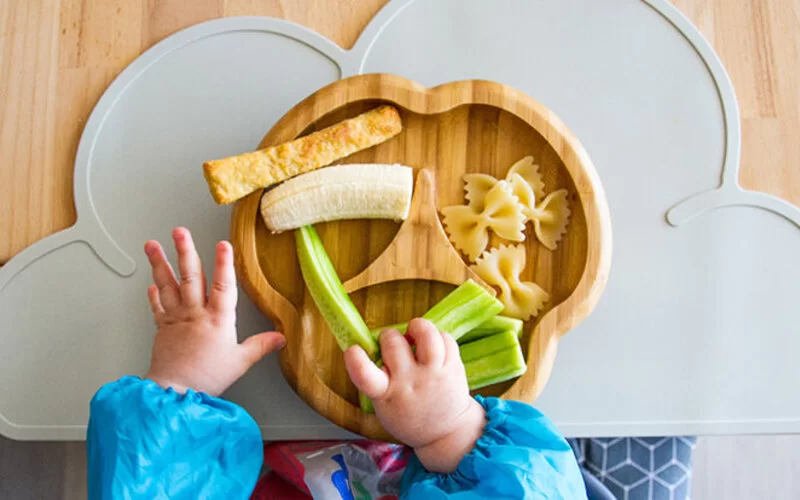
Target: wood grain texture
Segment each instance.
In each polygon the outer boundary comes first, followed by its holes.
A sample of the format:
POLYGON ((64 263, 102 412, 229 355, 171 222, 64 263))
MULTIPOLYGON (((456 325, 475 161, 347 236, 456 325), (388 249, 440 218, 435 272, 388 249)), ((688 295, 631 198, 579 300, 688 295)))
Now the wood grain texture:
POLYGON ((0 181, 0 264, 29 245, 74 223, 76 218, 73 194, 74 161, 81 132, 94 106, 111 81, 143 51, 170 34, 200 22, 224 16, 259 15, 286 19, 309 27, 344 47, 350 47, 373 15, 385 4, 385 0, 205 0, 1 0, 0 5, 0 181))
POLYGON ((480 284, 495 294, 496 292, 483 282, 461 258, 458 252, 450 242, 439 218, 436 203, 436 190, 433 172, 424 168, 417 173, 410 210, 407 219, 401 224, 396 235, 386 249, 361 272, 344 283, 345 290, 349 293, 386 282, 415 279, 440 282, 457 286, 470 279, 480 284))
POLYGON ((741 166, 739 179, 744 188, 773 194, 800 207, 800 144, 796 139, 800 134, 800 29, 800 4, 795 0, 746 0, 737 2, 735 7, 724 1, 673 0, 674 4, 695 23, 715 49, 732 79, 740 106, 743 139, 741 166))
MULTIPOLYGON (((555 252, 543 248, 528 227, 524 244, 529 258, 521 279, 538 282, 553 298, 538 319, 527 322, 521 339, 529 370, 519 379, 478 391, 483 394, 532 402, 542 390, 550 374, 559 338, 589 315, 604 288, 611 261, 611 229, 607 203, 595 169, 581 145, 558 118, 534 99, 501 84, 484 81, 455 82, 429 89, 398 76, 372 74, 340 80, 316 92, 289 111, 267 134, 260 147, 284 143, 386 103, 398 108, 405 129, 387 142, 347 157, 342 163, 400 163, 414 168, 417 180, 413 213, 431 215, 427 218, 414 216, 393 231, 384 225, 373 235, 374 220, 334 221, 316 226, 340 278, 355 292, 352 299, 370 328, 406 321, 432 307, 439 295, 429 293, 432 281, 446 282, 450 290, 470 275, 467 262, 446 240, 434 209, 465 203, 462 177, 468 173, 486 173, 501 179, 520 157, 534 156, 548 191, 566 188, 572 213, 569 229, 555 252)), ((340 349, 305 288, 291 232, 275 235, 266 231, 259 215, 260 191, 236 203, 232 216, 231 239, 236 255, 237 274, 248 295, 287 337, 287 345, 280 355, 281 368, 290 384, 310 406, 338 425, 372 439, 390 439, 374 416, 359 411, 357 393, 346 374, 340 349)))
MULTIPOLYGON (((282 18, 305 25, 344 47, 350 47, 369 20, 387 0, 179 0, 5 0, 0 3, 0 203, 0 262, 4 262, 27 246, 74 223, 75 211, 72 190, 73 163, 81 131, 94 105, 111 80, 140 53, 165 36, 204 20, 222 16, 258 15, 282 18)), ((800 145, 796 139, 800 133, 800 8, 796 0, 741 0, 734 9, 726 0, 672 0, 707 36, 729 71, 738 95, 743 119, 743 154, 740 181, 745 188, 771 193, 800 206, 800 145)))

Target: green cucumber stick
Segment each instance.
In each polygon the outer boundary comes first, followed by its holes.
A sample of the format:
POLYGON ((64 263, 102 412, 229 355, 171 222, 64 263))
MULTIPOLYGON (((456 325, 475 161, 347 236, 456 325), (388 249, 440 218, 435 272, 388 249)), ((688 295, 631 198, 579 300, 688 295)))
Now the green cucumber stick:
MULTIPOLYGON (((359 398, 359 405, 362 412, 369 413, 375 413, 375 412, 372 400, 360 391, 358 392, 359 398)), ((382 359, 376 360, 376 364, 380 369, 384 366, 382 359)))
MULTIPOLYGON (((493 317, 461 336, 458 340, 458 344, 464 344, 482 338, 504 332, 509 331, 520 337, 523 329, 523 321, 519 319, 498 315, 493 317)), ((373 329, 372 328, 371 333, 373 337, 377 341, 381 332, 387 329, 395 329, 405 334, 408 323, 397 323, 373 329)))
POLYGON ((373 360, 379 352, 377 344, 371 335, 369 329, 348 295, 334 268, 317 232, 311 225, 302 227, 295 231, 297 253, 303 278, 316 305, 329 328, 335 337, 340 348, 344 351, 353 345, 360 345, 373 360))
MULTIPOLYGON (((470 338, 475 339, 508 329, 521 332, 523 322, 510 318, 492 321, 503 308, 503 304, 474 281, 468 280, 445 297, 422 316, 434 323, 438 330, 449 333, 462 344, 461 337, 472 330, 487 324, 486 328, 470 338)), ((408 323, 399 323, 370 330, 373 338, 377 339, 382 331, 386 329, 396 329, 405 334, 408 323)))
POLYGON ((374 407, 371 399, 369 398, 363 393, 359 390, 359 401, 360 409, 365 413, 375 413, 374 407))
POLYGON ((408 325, 407 321, 403 323, 398 323, 385 326, 377 328, 371 330, 371 336, 377 341, 379 338, 380 334, 383 330, 392 329, 398 330, 401 333, 405 334, 408 325))
POLYGON ((459 351, 465 367, 469 388, 472 390, 508 380, 523 374, 527 368, 517 336, 511 330, 502 333, 483 338, 460 346, 459 351))
POLYGON ((521 335, 523 327, 523 321, 519 319, 499 315, 491 318, 468 332, 458 339, 459 344, 464 344, 482 338, 508 331, 513 333, 519 338, 521 335))
POLYGON ((465 363, 488 356, 493 353, 513 347, 519 347, 519 340, 513 332, 508 331, 500 333, 458 346, 461 359, 465 363))
POLYGON ((423 315, 424 319, 430 320, 440 331, 448 333, 457 340, 470 330, 500 313, 504 308, 502 303, 474 281, 470 279, 455 289, 423 315))
POLYGON ((496 352, 483 358, 476 359, 465 364, 465 368, 470 391, 509 380, 520 376, 526 372, 526 367, 521 350, 518 346, 496 352))

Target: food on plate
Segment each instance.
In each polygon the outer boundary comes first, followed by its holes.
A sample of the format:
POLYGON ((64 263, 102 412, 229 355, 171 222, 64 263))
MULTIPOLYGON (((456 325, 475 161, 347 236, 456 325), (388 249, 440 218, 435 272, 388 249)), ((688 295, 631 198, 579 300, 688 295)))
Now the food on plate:
POLYGON ((549 294, 535 283, 527 281, 521 281, 521 275, 526 262, 526 251, 523 245, 510 246, 500 245, 499 247, 486 252, 471 267, 476 274, 488 284, 498 287, 500 291, 498 298, 504 304, 503 315, 525 320, 535 317, 550 298, 549 294))
POLYGON ((534 227, 534 231, 541 244, 551 250, 555 250, 566 229, 571 213, 567 200, 568 192, 565 188, 553 192, 537 203, 537 197, 529 183, 517 174, 511 174, 506 182, 510 182, 512 186, 512 191, 519 201, 527 221, 531 221, 534 227))
POLYGON ((267 187, 303 173, 320 168, 359 151, 381 143, 398 134, 403 129, 399 113, 396 108, 384 105, 355 117, 289 142, 236 156, 206 162, 203 167, 205 177, 214 200, 219 204, 228 204, 258 189, 267 187))
POLYGON ((346 292, 328 256, 316 230, 311 226, 303 226, 295 232, 297 251, 301 272, 307 288, 326 323, 343 351, 353 345, 360 345, 373 360, 378 355, 378 347, 363 319, 346 292))
POLYGON ((474 210, 479 212, 484 210, 486 196, 491 189, 495 187, 498 182, 496 178, 488 174, 478 173, 473 174, 467 174, 463 176, 465 195, 467 201, 467 205, 474 210))
MULTIPOLYGON (((515 318, 498 315, 487 320, 458 338, 457 343, 462 344, 485 337, 509 331, 520 337, 522 332, 523 325, 523 321, 515 318)), ((377 341, 382 330, 393 329, 405 333, 408 323, 404 322, 372 329, 371 334, 377 341)))
POLYGON ((367 413, 375 413, 374 407, 371 399, 359 390, 359 405, 362 412, 367 413))
POLYGON ((378 340, 382 331, 387 330, 397 330, 401 333, 405 334, 406 330, 407 330, 408 322, 401 322, 403 323, 398 323, 387 325, 380 327, 371 329, 371 334, 376 341, 378 340))
POLYGON ((504 314, 518 319, 527 320, 537 315, 550 295, 533 282, 521 282, 520 276, 526 264, 525 247, 502 245, 498 248, 486 251, 488 244, 488 229, 492 229, 498 236, 512 242, 525 241, 522 232, 511 231, 512 224, 506 223, 520 214, 524 231, 524 224, 531 220, 538 240, 548 249, 554 250, 566 231, 570 215, 567 190, 560 189, 545 196, 543 180, 531 156, 526 156, 510 167, 504 180, 499 180, 487 174, 468 174, 464 176, 466 204, 442 208, 443 220, 452 243, 476 263, 472 268, 482 279, 501 290, 499 298, 505 306, 504 314), (507 224, 497 224, 500 219, 507 224))
POLYGON ((535 164, 532 156, 526 156, 519 160, 507 170, 506 180, 515 174, 520 176, 523 180, 529 184, 534 192, 536 200, 545 197, 545 186, 539 171, 539 166, 535 164))
POLYGON ((523 179, 519 174, 508 174, 506 181, 498 181, 501 182, 506 182, 510 184, 512 193, 516 196, 526 220, 526 224, 531 219, 531 212, 535 209, 537 197, 533 189, 528 182, 523 179))
POLYGON ((409 212, 413 187, 413 169, 407 166, 382 164, 351 164, 327 167, 297 176, 266 192, 261 199, 261 215, 267 227, 275 233, 325 221, 348 219, 382 219, 405 220, 409 212))
POLYGON ((470 391, 515 378, 525 373, 527 368, 518 338, 513 332, 505 332, 483 338, 460 346, 459 350, 462 361, 464 364, 470 391))
MULTIPOLYGON (((509 181, 513 175, 519 175, 525 183, 530 186, 534 194, 534 204, 536 199, 540 199, 544 197, 544 184, 541 175, 538 170, 538 165, 534 164, 532 156, 526 156, 518 161, 508 169, 505 180, 509 181)), ((497 182, 502 182, 492 176, 487 174, 466 174, 463 178, 465 185, 465 196, 470 206, 476 210, 482 210, 485 197, 489 190, 493 188, 497 182)), ((517 191, 513 193, 517 196, 517 191)))
POLYGON ((519 319, 498 315, 489 319, 475 328, 471 330, 458 339, 459 343, 464 344, 482 338, 505 332, 512 332, 517 338, 521 337, 523 326, 523 321, 519 319))
POLYGON ((468 205, 458 205, 446 207, 441 210, 444 224, 455 247, 459 249, 473 261, 484 251, 489 242, 489 229, 505 240, 517 242, 524 241, 525 216, 522 212, 522 208, 517 199, 513 194, 509 183, 499 182, 486 193, 481 210, 476 210, 468 205))
MULTIPOLYGON (((568 203, 568 192, 562 188, 545 196, 544 184, 537 165, 533 163, 533 157, 527 155, 511 166, 507 172, 505 179, 499 180, 489 174, 468 174, 463 177, 467 206, 477 213, 484 211, 488 194, 499 184, 508 184, 524 216, 525 222, 531 221, 536 235, 542 245, 551 250, 555 250, 566 229, 571 214, 568 203)), ((457 232, 450 234, 452 243, 458 247, 464 244, 465 236, 457 232)), ((470 241, 476 249, 478 242, 470 241)), ((459 209, 459 212, 466 212, 466 209, 459 209)), ((510 241, 523 241, 510 239, 510 241)), ((469 259, 475 260, 476 256, 469 259)))
POLYGON ((567 227, 571 213, 568 201, 568 191, 565 189, 560 189, 549 194, 534 208, 529 211, 528 217, 532 221, 535 233, 542 245, 551 250, 555 250, 559 241, 566 232, 567 227))
POLYGON ((425 313, 422 317, 432 322, 439 331, 448 333, 457 340, 466 333, 500 312, 504 307, 502 303, 481 286, 472 280, 468 280, 455 289, 425 313))
MULTIPOLYGON (((448 333, 461 343, 460 337, 485 324, 497 315, 504 308, 503 304, 494 297, 485 289, 472 280, 468 280, 452 291, 440 301, 427 311, 422 317, 432 322, 439 331, 448 333)), ((371 335, 377 340, 381 331, 388 329, 395 329, 405 334, 408 322, 385 326, 371 331, 371 335)))

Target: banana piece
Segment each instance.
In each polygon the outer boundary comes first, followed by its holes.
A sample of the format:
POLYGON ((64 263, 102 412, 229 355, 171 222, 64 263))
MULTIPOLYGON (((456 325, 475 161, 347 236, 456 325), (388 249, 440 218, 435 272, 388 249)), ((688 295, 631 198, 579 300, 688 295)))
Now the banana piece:
POLYGON ((409 212, 413 186, 413 169, 407 166, 382 164, 349 164, 323 168, 291 179, 266 192, 261 199, 261 214, 267 227, 274 233, 285 231, 320 222, 347 219, 382 219, 405 220, 409 212))

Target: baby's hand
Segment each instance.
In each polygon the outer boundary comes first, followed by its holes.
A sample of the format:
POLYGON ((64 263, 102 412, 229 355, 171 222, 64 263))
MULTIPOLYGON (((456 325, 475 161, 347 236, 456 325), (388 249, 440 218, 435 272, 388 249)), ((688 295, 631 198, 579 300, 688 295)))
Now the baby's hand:
POLYGON ((160 244, 156 241, 148 241, 144 246, 151 265, 154 284, 147 291, 157 327, 150 368, 145 377, 165 388, 170 387, 182 393, 189 388, 217 397, 237 380, 254 364, 267 354, 284 346, 285 340, 281 333, 267 332, 249 337, 240 345, 237 340, 235 307, 237 302, 237 291, 232 248, 228 242, 219 242, 216 248, 216 259, 210 293, 206 296, 206 281, 201 264, 189 231, 184 228, 176 228, 172 233, 178 256, 180 284, 177 280, 160 244))
POLYGON ((414 319, 408 325, 407 333, 416 347, 416 355, 406 338, 396 330, 386 330, 381 333, 380 343, 384 369, 376 367, 362 348, 355 346, 345 352, 345 362, 350 379, 363 393, 372 399, 377 416, 386 430, 399 440, 414 448, 418 458, 429 471, 447 473, 452 472, 466 453, 472 449, 483 431, 485 411, 470 395, 464 367, 459 355, 458 345, 450 335, 441 333, 428 320, 414 319))

